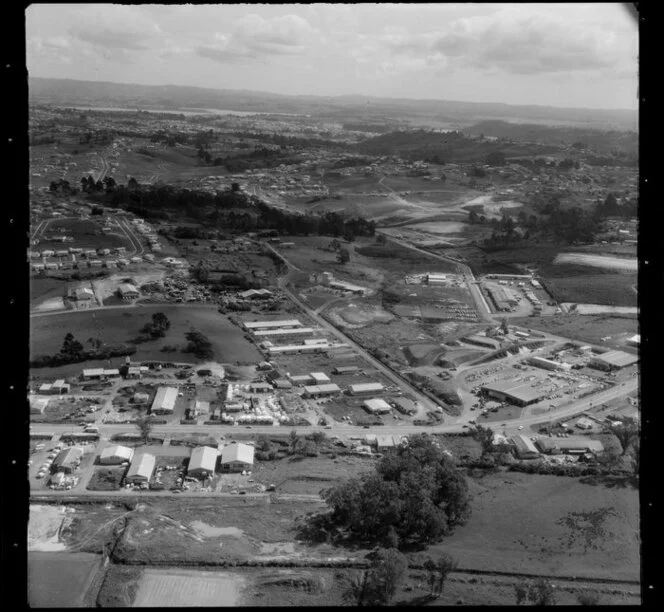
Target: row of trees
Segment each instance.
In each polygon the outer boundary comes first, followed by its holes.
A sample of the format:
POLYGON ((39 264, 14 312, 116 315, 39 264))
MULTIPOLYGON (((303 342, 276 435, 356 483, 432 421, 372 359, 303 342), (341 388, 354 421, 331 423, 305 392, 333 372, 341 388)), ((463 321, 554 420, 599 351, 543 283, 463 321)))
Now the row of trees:
POLYGON ((76 339, 72 333, 67 333, 64 339, 63 344, 59 352, 53 355, 39 355, 33 358, 30 362, 30 367, 56 367, 73 363, 78 363, 90 360, 103 360, 115 357, 128 356, 134 354, 137 350, 135 346, 122 344, 118 345, 108 345, 102 342, 98 339, 90 338, 87 342, 92 346, 92 350, 86 350, 81 342, 76 339))

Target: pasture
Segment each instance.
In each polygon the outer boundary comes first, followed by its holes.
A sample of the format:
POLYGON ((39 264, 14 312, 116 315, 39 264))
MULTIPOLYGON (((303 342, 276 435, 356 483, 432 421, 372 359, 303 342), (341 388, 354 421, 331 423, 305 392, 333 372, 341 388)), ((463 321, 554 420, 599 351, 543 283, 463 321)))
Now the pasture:
POLYGON ((50 219, 45 221, 44 225, 39 228, 36 239, 40 240, 34 249, 40 251, 48 249, 53 250, 65 249, 72 247, 87 249, 92 249, 125 247, 128 252, 135 250, 131 242, 120 228, 116 226, 112 227, 113 231, 109 233, 102 232, 100 223, 105 222, 101 219, 99 223, 90 219, 67 218, 69 219, 50 219), (64 243, 47 239, 53 235, 65 235, 73 238, 73 241, 64 243))
POLYGON ((39 552, 29 552, 28 557, 28 602, 30 607, 43 608, 55 608, 84 607, 84 598, 99 564, 99 556, 91 553, 39 552))
MULTIPOLYGON (((165 337, 136 345, 138 350, 131 358, 136 361, 152 360, 196 363, 203 362, 192 354, 181 351, 187 343, 184 334, 194 327, 208 337, 213 346, 214 354, 213 360, 219 362, 256 362, 261 360, 261 355, 252 343, 245 339, 242 330, 235 326, 212 305, 180 305, 142 306, 96 310, 92 312, 82 311, 30 318, 30 356, 58 353, 66 334, 71 331, 84 346, 90 338, 97 338, 109 344, 128 343, 138 336, 142 327, 151 320, 152 313, 163 312, 172 323, 165 337), (176 346, 176 352, 162 352, 162 348, 169 345, 176 346)), ((85 364, 72 364, 77 373, 84 367, 95 367, 89 362, 85 364)))

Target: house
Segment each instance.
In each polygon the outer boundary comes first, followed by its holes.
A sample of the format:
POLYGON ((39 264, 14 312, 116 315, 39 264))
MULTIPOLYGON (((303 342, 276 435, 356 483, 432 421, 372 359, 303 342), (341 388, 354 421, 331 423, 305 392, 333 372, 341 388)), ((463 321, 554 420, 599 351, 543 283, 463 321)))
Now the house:
POLYGON ((68 297, 75 300, 80 301, 89 301, 94 299, 94 294, 91 288, 83 287, 79 287, 74 289, 70 289, 68 292, 68 297))
POLYGON ((54 473, 58 472, 71 473, 80 465, 81 458, 83 453, 81 448, 75 447, 69 447, 71 448, 63 449, 56 457, 51 466, 51 471, 54 473))
POLYGON ((131 462, 134 454, 134 450, 128 447, 117 445, 104 448, 99 457, 99 463, 105 465, 116 465, 121 464, 124 462, 131 462))
POLYGON ((187 474, 195 478, 199 478, 203 479, 214 475, 218 456, 218 452, 216 448, 201 446, 197 446, 192 452, 187 470, 187 474))
POLYGON ((135 454, 125 478, 125 483, 138 484, 148 483, 152 477, 155 468, 156 462, 155 456, 147 453, 142 453, 140 454, 135 454))
POLYGON ((396 444, 393 436, 389 435, 376 435, 376 447, 378 451, 384 451, 390 449, 395 448, 396 444))
POLYGON ((363 403, 364 408, 371 414, 386 414, 391 411, 391 407, 385 400, 378 398, 366 400, 363 403))
POLYGON ((151 407, 151 412, 157 414, 172 414, 174 410, 178 392, 177 388, 173 387, 160 387, 156 394, 151 407))
POLYGON ((120 297, 125 301, 131 301, 138 298, 140 296, 140 292, 138 290, 134 285, 127 283, 123 283, 119 285, 118 290, 117 290, 120 297))
POLYGON ((69 393, 70 389, 70 385, 63 380, 65 379, 57 379, 52 385, 52 391, 56 394, 64 394, 69 393))
POLYGON ((240 443, 234 443, 224 447, 221 451, 221 469, 230 472, 240 472, 252 469, 254 462, 254 447, 252 446, 240 443))

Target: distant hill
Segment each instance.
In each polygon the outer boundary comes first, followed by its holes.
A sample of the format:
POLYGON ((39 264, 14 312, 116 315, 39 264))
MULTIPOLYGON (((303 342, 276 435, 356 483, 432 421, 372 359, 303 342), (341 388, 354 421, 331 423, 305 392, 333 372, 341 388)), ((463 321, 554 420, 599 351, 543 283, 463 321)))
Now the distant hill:
POLYGON ((481 103, 457 101, 392 99, 361 96, 341 96, 283 95, 258 91, 210 89, 169 85, 157 86, 31 77, 29 81, 29 100, 31 104, 77 105, 173 110, 192 108, 208 108, 228 110, 304 114, 340 121, 363 121, 406 120, 416 124, 453 124, 457 127, 467 126, 484 119, 528 120, 534 123, 568 124, 605 129, 637 129, 637 112, 628 110, 602 110, 561 108, 541 106, 520 106, 497 103, 481 103))

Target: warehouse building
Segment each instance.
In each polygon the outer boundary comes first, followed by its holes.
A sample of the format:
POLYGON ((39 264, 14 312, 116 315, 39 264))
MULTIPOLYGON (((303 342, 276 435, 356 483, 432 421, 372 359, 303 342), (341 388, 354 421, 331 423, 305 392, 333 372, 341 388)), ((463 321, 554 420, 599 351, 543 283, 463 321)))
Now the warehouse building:
POLYGON ((43 414, 49 402, 49 398, 43 398, 31 396, 29 398, 30 414, 43 414))
POLYGON ((373 383, 365 383, 350 385, 349 388, 351 394, 356 395, 361 395, 368 394, 377 393, 381 392, 385 390, 383 385, 380 383, 371 382, 373 383))
POLYGON ((314 398, 330 396, 340 394, 341 390, 339 386, 335 384, 324 384, 322 385, 308 385, 304 387, 304 394, 308 397, 314 398))
POLYGON ((246 444, 238 443, 233 443, 224 447, 221 451, 221 470, 229 472, 240 472, 252 469, 254 462, 254 447, 246 444))
POLYGON ((81 458, 83 453, 81 448, 75 447, 71 447, 63 450, 56 456, 51 466, 52 473, 60 472, 71 473, 80 465, 81 458))
POLYGON ((148 483, 152 477, 156 463, 156 459, 154 455, 146 453, 142 453, 134 456, 124 481, 127 483, 138 484, 148 483))
POLYGON ((371 414, 386 414, 391 411, 391 407, 385 400, 378 398, 372 398, 374 399, 365 400, 363 403, 364 408, 371 414))
POLYGON ((118 288, 118 293, 121 298, 125 301, 131 301, 138 298, 140 294, 138 290, 134 285, 127 283, 121 283, 118 288))
POLYGON ((310 335, 320 331, 320 328, 302 327, 303 328, 271 329, 262 329, 253 331, 254 336, 259 337, 277 337, 282 336, 305 335, 310 335))
POLYGON ((604 448, 601 442, 597 440, 593 440, 585 437, 555 438, 542 437, 536 440, 536 445, 544 454, 574 454, 597 453, 603 452, 604 448))
POLYGON ((203 479, 214 475, 218 456, 218 452, 216 448, 204 446, 200 446, 193 449, 187 470, 187 474, 195 478, 199 478, 203 479))
POLYGON ((270 346, 266 349, 270 355, 277 354, 317 353, 323 352, 329 349, 348 345, 345 344, 329 345, 326 340, 322 339, 320 342, 307 344, 274 346, 270 346))
POLYGON ((540 368, 552 371, 555 370, 570 370, 572 366, 570 363, 563 363, 537 356, 533 356, 528 358, 527 362, 530 364, 540 368))
POLYGON ((311 376, 308 374, 304 375, 288 376, 292 384, 298 386, 302 386, 307 384, 313 382, 311 376))
POLYGON ((507 401, 518 406, 526 406, 537 402, 543 399, 548 393, 537 389, 528 384, 516 383, 514 381, 506 380, 484 385, 482 389, 488 396, 503 401, 507 401))
POLYGON ((209 414, 210 410, 210 403, 207 401, 197 400, 191 402, 189 417, 192 418, 196 417, 202 414, 209 414))
POLYGON ((396 410, 402 414, 410 415, 414 414, 417 410, 414 401, 407 398, 401 397, 396 397, 391 400, 396 410))
POLYGON ((303 326, 299 320, 275 320, 273 321, 268 321, 246 322, 244 324, 245 329, 251 331, 255 330, 270 329, 293 328, 303 326))
POLYGON ((331 379, 323 372, 312 372, 310 375, 314 383, 318 385, 323 384, 330 383, 331 379))
POLYGON ((487 290, 497 310, 502 311, 509 311, 518 305, 518 301, 511 291, 502 287, 489 287, 487 290))
POLYGON ((151 407, 151 412, 155 414, 173 414, 178 394, 177 388, 171 387, 160 387, 157 391, 151 407))
POLYGON ((271 384, 264 382, 258 382, 256 383, 251 383, 249 388, 251 393, 268 393, 274 390, 271 384))
POLYGON ((500 348, 500 343, 495 339, 480 335, 476 334, 467 336, 463 337, 462 336, 461 340, 468 343, 484 347, 496 350, 500 348))
POLYGON ((430 285, 441 284, 445 284, 448 282, 448 278, 446 274, 434 273, 427 273, 427 283, 430 285))
POLYGON ((515 454, 520 459, 531 459, 536 458, 541 454, 533 442, 526 436, 520 434, 512 437, 511 441, 515 448, 515 454))
POLYGON ((104 448, 99 457, 99 463, 103 465, 118 465, 124 462, 129 462, 132 460, 134 452, 131 448, 119 445, 115 445, 104 448))
POLYGON ((588 366, 605 371, 612 371, 621 369, 633 365, 638 362, 639 358, 635 355, 621 351, 614 350, 592 357, 588 366))
POLYGON ((339 366, 334 368, 333 374, 337 375, 354 374, 359 372, 360 370, 358 366, 339 366))

